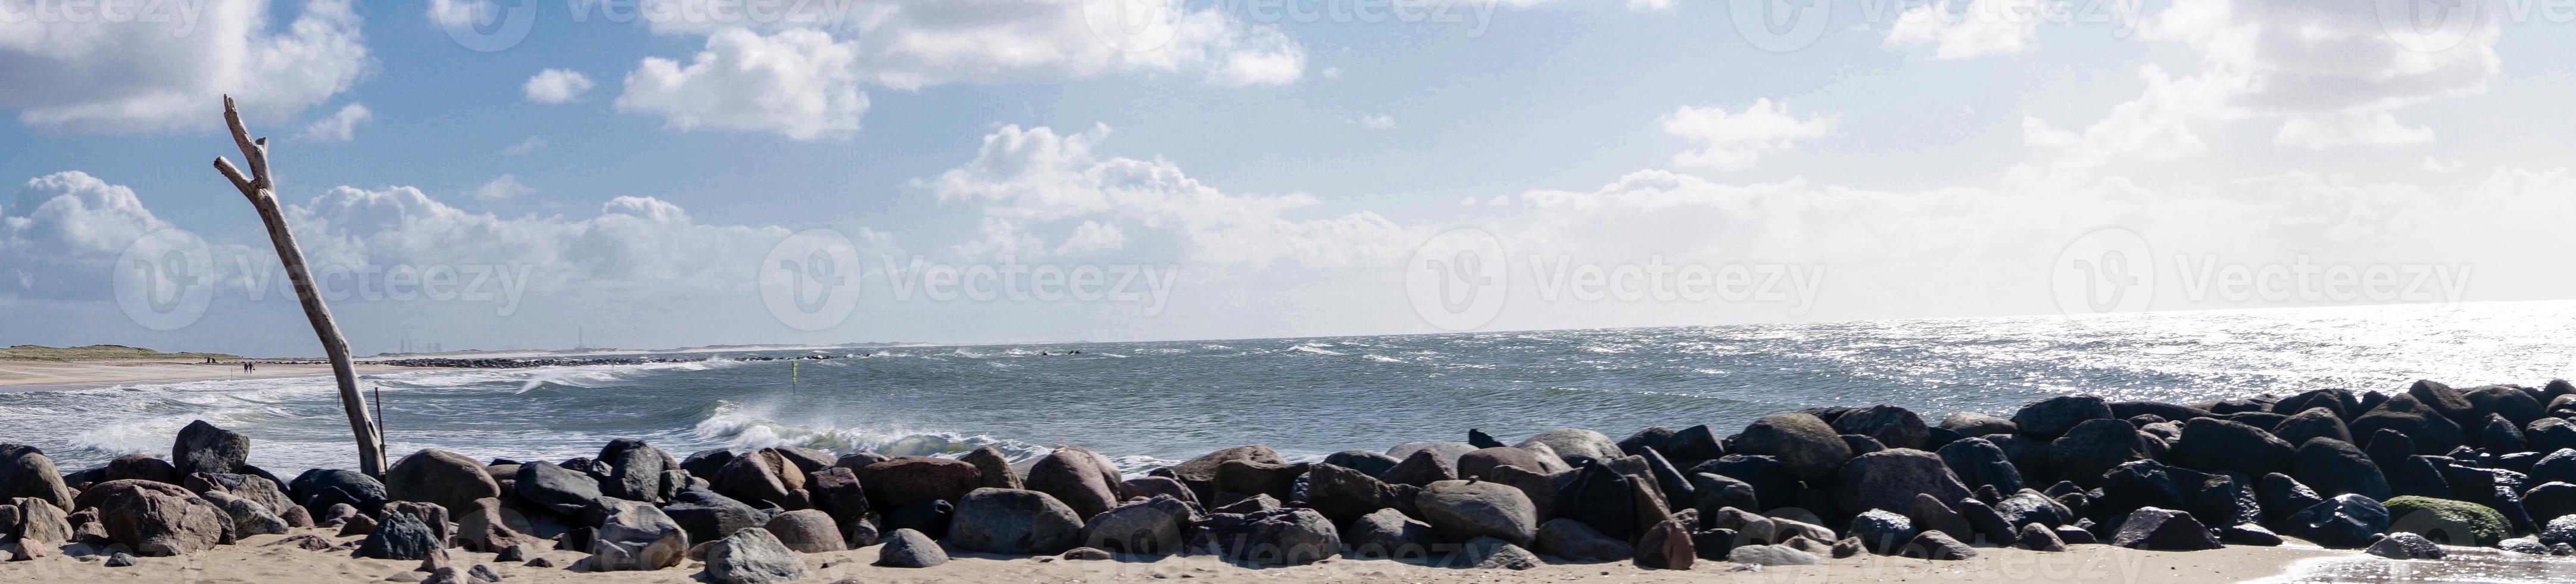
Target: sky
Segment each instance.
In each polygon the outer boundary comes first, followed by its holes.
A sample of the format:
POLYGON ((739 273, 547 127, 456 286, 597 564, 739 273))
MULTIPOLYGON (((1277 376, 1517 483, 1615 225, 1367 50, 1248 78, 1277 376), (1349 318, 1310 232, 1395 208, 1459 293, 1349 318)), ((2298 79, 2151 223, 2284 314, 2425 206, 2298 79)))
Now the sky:
POLYGON ((208 162, 242 158, 222 126, 221 95, 237 98, 252 134, 270 137, 276 198, 356 352, 774 343, 1114 341, 1689 325, 2351 305, 2569 299, 2563 230, 2576 215, 2576 0, 2301 2, 2270 0, 1222 0, 0 0, 0 164, 0 344, 121 344, 270 356, 319 353, 257 212, 208 162))

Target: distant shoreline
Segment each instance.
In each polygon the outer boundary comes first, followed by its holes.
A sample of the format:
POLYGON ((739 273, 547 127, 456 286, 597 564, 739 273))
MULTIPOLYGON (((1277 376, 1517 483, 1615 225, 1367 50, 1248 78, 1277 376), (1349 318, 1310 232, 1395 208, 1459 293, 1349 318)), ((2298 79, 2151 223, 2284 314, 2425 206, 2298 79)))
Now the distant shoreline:
MULTIPOLYGON (((35 391, 102 388, 124 385, 231 379, 269 379, 327 375, 332 372, 328 364, 310 361, 249 359, 258 366, 255 372, 244 374, 240 365, 244 360, 230 360, 214 364, 148 359, 142 360, 71 361, 0 360, 0 391, 35 391)), ((422 369, 361 362, 354 365, 359 374, 422 369)))

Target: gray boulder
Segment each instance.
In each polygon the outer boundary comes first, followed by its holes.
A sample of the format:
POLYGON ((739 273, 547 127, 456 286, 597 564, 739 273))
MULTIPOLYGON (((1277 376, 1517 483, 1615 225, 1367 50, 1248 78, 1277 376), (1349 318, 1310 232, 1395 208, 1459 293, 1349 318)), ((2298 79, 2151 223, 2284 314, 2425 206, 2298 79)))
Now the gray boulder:
POLYGON ((357 550, 358 557, 388 560, 422 560, 434 553, 442 553, 444 547, 429 526, 411 514, 391 513, 385 520, 377 525, 360 544, 357 550))
MULTIPOLYGON (((578 518, 584 510, 597 505, 604 495, 600 488, 600 482, 588 474, 563 468, 551 462, 538 461, 520 464, 513 480, 513 489, 520 500, 532 503, 558 515, 578 518)), ((451 510, 462 511, 461 507, 450 507, 451 510)), ((644 499, 628 499, 650 501, 649 497, 644 499)))
POLYGON ((81 493, 78 504, 86 510, 96 509, 99 523, 113 540, 131 547, 136 554, 148 557, 176 556, 209 549, 218 544, 230 541, 231 520, 218 506, 178 486, 165 483, 127 479, 96 484, 81 493))
POLYGON ((433 503, 454 511, 466 509, 477 499, 495 497, 501 494, 498 483, 480 463, 456 453, 435 449, 425 449, 396 461, 387 471, 384 483, 389 500, 433 503))
POLYGON ((809 509, 784 512, 771 517, 764 527, 766 532, 787 548, 802 553, 824 553, 842 551, 850 548, 842 537, 842 531, 832 517, 822 511, 809 509))
POLYGON ((1435 528, 1426 523, 1415 520, 1394 509, 1381 509, 1354 520, 1345 534, 1345 540, 1352 555, 1363 558, 1420 559, 1429 557, 1434 546, 1440 543, 1441 539, 1435 528))
POLYGON ((255 535, 287 533, 289 529, 285 520, 271 512, 261 504, 220 491, 208 491, 199 495, 224 511, 231 520, 233 537, 237 538, 255 535))
POLYGON ((74 508, 73 495, 62 479, 60 471, 51 460, 35 447, 0 443, 0 500, 24 497, 42 500, 68 512, 74 508))
POLYGON ((1042 491, 978 488, 965 495, 956 506, 949 528, 949 542, 962 549, 991 553, 1017 555, 1056 555, 1079 544, 1083 521, 1072 508, 1042 491))
POLYGON ((723 584, 772 584, 790 582, 805 576, 808 569, 800 556, 784 545, 772 534, 764 529, 745 528, 713 543, 707 551, 705 572, 709 580, 723 584))
POLYGON ((1795 478, 1814 484, 1828 483, 1851 457, 1849 445, 1828 424, 1810 414, 1791 413, 1766 416, 1751 423, 1733 443, 1733 453, 1774 457, 1785 465, 1787 472, 1795 478))
POLYGON ((1892 449, 1855 457, 1841 469, 1830 490, 1839 509, 1855 511, 1874 509, 1910 510, 1917 494, 1928 494, 1938 501, 1955 501, 1970 496, 1971 492, 1951 471, 1941 458, 1929 452, 1909 449, 1892 449))
POLYGON ((592 569, 603 571, 656 570, 678 565, 690 547, 689 535, 680 525, 662 511, 647 504, 625 501, 614 501, 609 505, 607 515, 591 541, 592 569))
POLYGON ((1821 558, 1812 553, 1781 545, 1751 545, 1734 547, 1727 557, 1727 561, 1763 566, 1806 565, 1821 563, 1821 558))
POLYGON ((1115 468, 1102 456, 1078 446, 1061 446, 1032 465, 1025 480, 1026 489, 1047 494, 1070 508, 1078 519, 1087 518, 1117 506, 1122 499, 1117 490, 1121 480, 1115 468))
POLYGON ((961 456, 959 460, 974 465, 981 474, 979 486, 989 488, 1020 489, 1026 488, 1021 477, 1013 471, 1006 456, 993 446, 985 445, 961 456))
POLYGON ((1243 515, 1239 521, 1226 521, 1210 526, 1207 532, 1221 556, 1230 561, 1263 565, 1301 565, 1332 557, 1341 551, 1342 544, 1338 531, 1323 515, 1311 509, 1288 508, 1261 511, 1243 515))
POLYGON ((234 473, 247 463, 251 441, 248 436, 218 428, 202 420, 194 420, 178 433, 172 451, 172 464, 178 477, 199 472, 212 473, 234 473))
POLYGON ((1835 418, 1830 426, 1839 433, 1867 436, 1888 448, 1924 449, 1930 430, 1917 414, 1905 408, 1889 404, 1878 404, 1847 412, 1835 418))
POLYGON ((1539 552, 1578 562, 1603 562, 1629 559, 1635 555, 1635 548, 1627 543, 1604 535, 1582 522, 1561 518, 1548 521, 1539 527, 1534 546, 1539 552))
POLYGON ((1452 480, 1431 483, 1416 496, 1415 504, 1427 522, 1454 540, 1462 540, 1488 535, 1517 545, 1529 544, 1535 537, 1539 524, 1535 506, 1520 489, 1494 482, 1452 480))
POLYGON ((1556 428, 1542 432, 1527 439, 1515 446, 1526 448, 1534 444, 1545 445, 1561 457, 1587 457, 1606 462, 1626 455, 1619 447, 1617 442, 1598 432, 1579 428, 1556 428))
POLYGON ((2063 435, 2082 422, 2097 419, 2115 419, 2109 405, 2100 397, 2088 394, 2079 394, 2041 399, 2025 405, 2013 415, 2012 422, 2020 434, 2042 439, 2053 439, 2063 435))
POLYGON ((2186 512, 2146 507, 2133 511, 2120 525, 2108 544, 2135 549, 2161 551, 2196 551, 2223 547, 2211 530, 2186 512))
POLYGON ((2384 538, 2366 548, 2364 552, 2372 555, 2394 559, 2440 559, 2446 556, 2447 552, 2421 535, 2404 532, 2390 533, 2384 538))
POLYGON ((615 439, 606 444, 594 460, 608 469, 607 476, 598 482, 598 491, 605 496, 628 500, 653 502, 663 500, 665 472, 679 470, 678 462, 669 454, 640 440, 630 439, 615 439))
POLYGON ((877 560, 873 565, 886 567, 907 568, 927 568, 947 563, 948 556, 938 543, 920 532, 910 529, 897 529, 886 535, 877 560))
POLYGON ((1150 499, 1121 506, 1091 517, 1078 534, 1080 545, 1120 554, 1155 556, 1181 553, 1190 526, 1196 519, 1196 512, 1192 506, 1170 495, 1159 495, 1150 499))

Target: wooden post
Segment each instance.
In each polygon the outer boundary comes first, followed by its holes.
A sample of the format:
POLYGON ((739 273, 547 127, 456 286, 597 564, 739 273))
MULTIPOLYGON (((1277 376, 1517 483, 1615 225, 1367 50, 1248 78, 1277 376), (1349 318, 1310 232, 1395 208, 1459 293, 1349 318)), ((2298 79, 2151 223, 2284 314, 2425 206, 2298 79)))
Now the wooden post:
POLYGON ((227 94, 224 98, 224 116, 232 136, 251 170, 248 177, 221 155, 212 163, 251 203, 261 218, 305 312, 332 366, 343 406, 358 446, 361 473, 382 479, 386 467, 385 454, 375 423, 368 411, 365 396, 359 392, 348 346, 321 297, 274 194, 267 156, 267 138, 251 139, 232 100, 227 94))

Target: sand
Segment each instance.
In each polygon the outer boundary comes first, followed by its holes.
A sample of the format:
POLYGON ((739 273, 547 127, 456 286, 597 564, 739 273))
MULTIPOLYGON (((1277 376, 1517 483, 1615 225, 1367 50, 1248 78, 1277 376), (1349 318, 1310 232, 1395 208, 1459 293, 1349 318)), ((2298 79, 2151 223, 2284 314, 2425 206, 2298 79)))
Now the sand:
MULTIPOLYGON (((1432 583, 1541 582, 1688 582, 1814 584, 1854 582, 2114 582, 2130 584, 2238 582, 2274 578, 2302 559, 2349 556, 2354 553, 2301 547, 2234 547, 2200 552, 2147 552, 2101 545, 2080 545, 2059 554, 2004 548, 1979 548, 1977 559, 1941 562, 1869 556, 1827 561, 1822 565, 1769 567, 1754 571, 1735 571, 1736 563, 1702 561, 1688 572, 1643 570, 1627 563, 1545 565, 1528 571, 1448 569, 1384 560, 1337 559, 1306 566, 1256 569, 1231 566, 1207 557, 1171 557, 1152 562, 1074 561, 1046 558, 955 557, 949 564, 925 569, 870 567, 878 548, 803 555, 810 572, 801 582, 829 583, 850 577, 868 583, 933 582, 1409 582, 1432 583)), ((0 564, 0 582, 376 582, 415 569, 420 562, 352 559, 346 551, 310 551, 268 544, 285 536, 266 535, 184 557, 142 558, 134 567, 104 568, 101 557, 52 556, 31 561, 0 564)), ((488 563, 511 584, 554 582, 693 582, 701 571, 697 561, 661 571, 591 573, 568 567, 540 568, 491 561, 492 555, 449 549, 452 563, 461 568, 488 563)), ((578 566, 585 553, 552 551, 542 555, 559 566, 578 566)))
MULTIPOLYGON (((56 361, 0 360, 0 388, 35 389, 41 387, 91 387, 118 384, 183 381, 209 379, 253 379, 329 375, 332 369, 326 364, 259 363, 255 373, 245 374, 235 360, 212 365, 191 361, 152 360, 56 361)), ((358 363, 355 370, 362 373, 418 369, 378 364, 358 363)))

